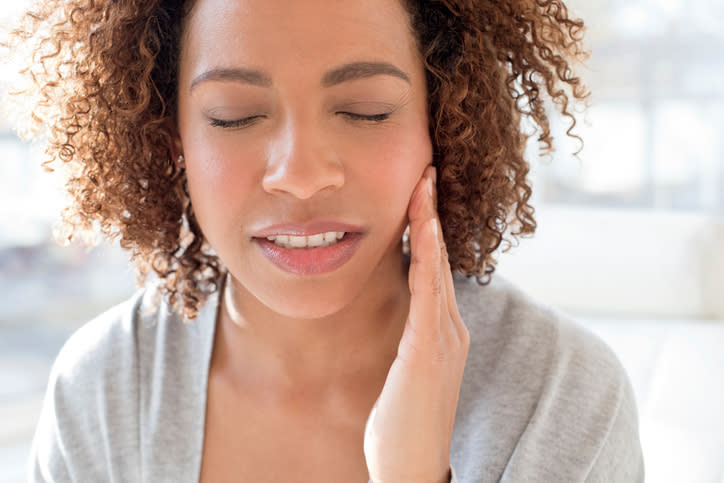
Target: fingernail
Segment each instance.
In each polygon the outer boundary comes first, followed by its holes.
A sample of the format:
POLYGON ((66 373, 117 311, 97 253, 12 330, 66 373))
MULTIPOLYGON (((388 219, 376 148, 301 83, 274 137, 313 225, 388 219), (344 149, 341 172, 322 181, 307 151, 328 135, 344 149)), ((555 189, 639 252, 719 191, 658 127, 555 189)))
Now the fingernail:
POLYGON ((438 225, 436 220, 434 219, 432 219, 432 230, 433 234, 437 240, 438 234, 438 225))
POLYGON ((432 171, 432 180, 436 185, 437 177, 437 172, 435 168, 433 166, 432 171))
POLYGON ((428 178, 427 183, 427 189, 428 193, 432 198, 433 194, 433 182, 431 178, 428 178))

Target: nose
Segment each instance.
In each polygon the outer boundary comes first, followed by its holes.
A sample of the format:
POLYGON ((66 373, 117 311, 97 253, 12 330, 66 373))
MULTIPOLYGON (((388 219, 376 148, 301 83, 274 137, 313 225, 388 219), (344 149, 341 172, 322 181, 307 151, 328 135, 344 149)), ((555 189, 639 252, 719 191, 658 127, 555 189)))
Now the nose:
POLYGON ((308 199, 321 192, 337 190, 344 185, 344 169, 334 150, 329 142, 325 142, 326 136, 311 123, 295 123, 290 121, 276 137, 270 142, 267 154, 267 164, 262 183, 264 190, 271 194, 287 193, 299 199, 308 199))

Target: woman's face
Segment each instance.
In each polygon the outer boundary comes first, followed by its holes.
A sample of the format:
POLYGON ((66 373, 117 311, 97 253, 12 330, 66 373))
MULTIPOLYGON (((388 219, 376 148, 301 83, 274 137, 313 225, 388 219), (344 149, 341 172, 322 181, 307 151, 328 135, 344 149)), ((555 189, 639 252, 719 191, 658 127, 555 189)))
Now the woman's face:
POLYGON ((203 233, 227 268, 245 290, 277 313, 300 318, 322 317, 341 310, 365 290, 382 287, 401 271, 400 239, 407 222, 407 210, 412 191, 433 156, 428 130, 425 76, 406 12, 398 0, 311 0, 299 3, 282 0, 198 0, 186 22, 179 69, 178 125, 192 203, 203 233), (326 247, 310 248, 320 237, 292 238, 286 243, 306 243, 308 248, 288 248, 282 236, 323 234, 326 247), (346 232, 341 240, 330 238, 329 232, 346 232), (274 243, 266 237, 280 235, 274 243))

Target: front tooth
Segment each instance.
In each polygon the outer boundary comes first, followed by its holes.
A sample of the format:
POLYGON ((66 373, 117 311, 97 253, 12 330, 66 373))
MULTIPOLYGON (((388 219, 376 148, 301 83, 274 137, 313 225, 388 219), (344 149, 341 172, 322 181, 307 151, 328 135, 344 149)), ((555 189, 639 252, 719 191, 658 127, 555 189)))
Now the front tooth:
POLYGON ((307 244, 307 237, 303 236, 289 236, 289 245, 296 248, 301 248, 306 246, 307 244))
POLYGON ((312 246, 321 246, 324 241, 324 236, 323 232, 318 234, 312 235, 308 237, 307 238, 307 245, 312 246))
POLYGON ((289 242, 289 236, 287 235, 278 235, 274 238, 276 238, 276 243, 284 245, 287 245, 289 242))
POLYGON ((335 232, 327 232, 323 234, 325 243, 329 243, 336 242, 337 240, 337 233, 335 232))

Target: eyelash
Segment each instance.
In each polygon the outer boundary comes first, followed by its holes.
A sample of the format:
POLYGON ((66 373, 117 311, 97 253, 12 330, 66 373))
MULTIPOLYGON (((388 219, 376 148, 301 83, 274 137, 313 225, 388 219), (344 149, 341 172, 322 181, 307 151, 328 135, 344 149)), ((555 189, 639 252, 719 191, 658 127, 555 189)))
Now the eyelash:
MULTIPOLYGON (((236 120, 225 120, 210 118, 210 124, 214 127, 219 127, 227 129, 239 129, 247 127, 255 123, 256 121, 265 116, 253 116, 236 120)), ((343 115, 349 119, 354 121, 358 121, 374 123, 379 123, 383 122, 389 118, 392 112, 369 115, 365 115, 349 112, 340 111, 336 113, 343 115)))
POLYGON ((240 129, 248 126, 254 123, 264 116, 252 116, 250 117, 244 118, 236 120, 222 120, 218 119, 210 118, 210 122, 211 126, 215 127, 219 127, 229 129, 240 129))
POLYGON ((390 112, 371 115, 365 115, 349 112, 337 112, 345 116, 349 119, 355 121, 363 121, 375 123, 380 123, 386 120, 390 117, 391 113, 390 112))

